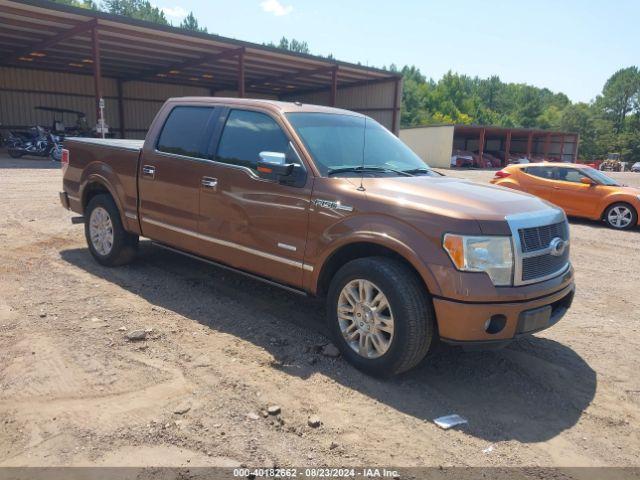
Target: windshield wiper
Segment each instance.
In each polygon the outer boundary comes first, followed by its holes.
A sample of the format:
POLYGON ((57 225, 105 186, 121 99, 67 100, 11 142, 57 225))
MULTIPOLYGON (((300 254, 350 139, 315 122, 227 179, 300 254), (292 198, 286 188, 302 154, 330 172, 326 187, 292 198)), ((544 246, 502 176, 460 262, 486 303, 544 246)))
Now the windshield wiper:
POLYGON ((339 168, 329 169, 327 173, 328 176, 335 174, 347 172, 370 172, 368 171, 387 173, 392 173, 397 174, 403 176, 414 176, 410 173, 406 172, 382 167, 370 166, 355 166, 353 167, 345 167, 339 168))
POLYGON ((413 169, 403 170, 402 172, 413 175, 422 174, 424 174, 439 173, 429 168, 415 168, 413 169))

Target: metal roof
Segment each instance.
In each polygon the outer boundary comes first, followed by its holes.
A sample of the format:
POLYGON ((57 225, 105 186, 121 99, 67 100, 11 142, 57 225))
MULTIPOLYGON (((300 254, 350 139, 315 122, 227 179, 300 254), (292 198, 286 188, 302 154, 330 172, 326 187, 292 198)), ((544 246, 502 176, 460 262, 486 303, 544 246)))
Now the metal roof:
POLYGON ((276 95, 292 92, 303 92, 330 89, 335 71, 339 88, 395 80, 401 77, 397 73, 306 54, 301 54, 215 35, 202 33, 60 4, 42 0, 0 0, 0 65, 92 75, 92 29, 98 28, 102 76, 131 81, 137 80, 207 87, 213 90, 236 90, 238 83, 239 57, 243 58, 246 91, 276 95))

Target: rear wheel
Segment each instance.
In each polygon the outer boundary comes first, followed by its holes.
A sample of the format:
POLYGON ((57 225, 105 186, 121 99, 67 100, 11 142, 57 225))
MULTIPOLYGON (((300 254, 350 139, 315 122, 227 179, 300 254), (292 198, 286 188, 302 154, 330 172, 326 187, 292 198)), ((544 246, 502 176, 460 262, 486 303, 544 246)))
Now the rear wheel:
POLYGON ((12 149, 14 148, 9 148, 8 152, 11 157, 14 158, 20 158, 25 154, 22 150, 12 149))
POLYGON ((85 213, 85 235, 89 249, 93 257, 101 264, 107 266, 120 266, 131 262, 135 257, 138 245, 138 236, 124 231, 119 212, 111 196, 107 194, 100 194, 93 197, 87 206, 85 213))
POLYGON ((427 355, 436 337, 434 315, 430 299, 421 281, 411 269, 399 261, 383 257, 370 257, 350 261, 336 273, 331 283, 327 300, 329 325, 336 344, 346 359, 359 369, 376 376, 390 376, 412 369, 427 355))
POLYGON ((638 219, 637 212, 631 205, 624 203, 616 203, 607 208, 604 215, 604 219, 609 227, 620 230, 625 230, 633 228, 637 223, 638 219))

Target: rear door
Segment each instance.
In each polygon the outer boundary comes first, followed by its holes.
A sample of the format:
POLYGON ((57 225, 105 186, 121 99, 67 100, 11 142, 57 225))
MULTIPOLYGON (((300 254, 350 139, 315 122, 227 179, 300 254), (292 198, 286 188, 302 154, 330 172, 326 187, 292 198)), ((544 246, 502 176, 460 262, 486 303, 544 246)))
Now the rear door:
POLYGON ((155 240, 190 251, 197 251, 198 243, 197 238, 200 190, 202 179, 208 170, 207 165, 213 148, 212 144, 213 134, 220 109, 219 107, 196 105, 178 105, 169 112, 155 144, 145 146, 139 166, 139 211, 141 227, 144 235, 155 240))
POLYGON ((224 113, 225 119, 214 160, 207 168, 206 176, 211 183, 201 189, 199 233, 210 243, 211 252, 215 252, 215 257, 232 266, 287 284, 300 287, 302 283, 303 265, 313 176, 304 174, 307 169, 294 147, 280 119, 262 111, 233 108, 224 113), (261 152, 273 152, 286 153, 288 163, 297 163, 303 171, 302 181, 296 186, 262 178, 258 175, 257 162, 261 152))

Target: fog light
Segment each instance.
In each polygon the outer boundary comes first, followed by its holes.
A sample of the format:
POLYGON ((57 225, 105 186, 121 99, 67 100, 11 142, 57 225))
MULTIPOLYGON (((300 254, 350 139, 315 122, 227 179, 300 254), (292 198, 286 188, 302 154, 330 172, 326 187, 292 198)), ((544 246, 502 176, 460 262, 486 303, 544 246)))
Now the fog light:
POLYGON ((496 334, 503 330, 506 324, 507 319, 505 315, 497 314, 492 316, 485 322, 484 327, 485 331, 490 334, 496 334))

